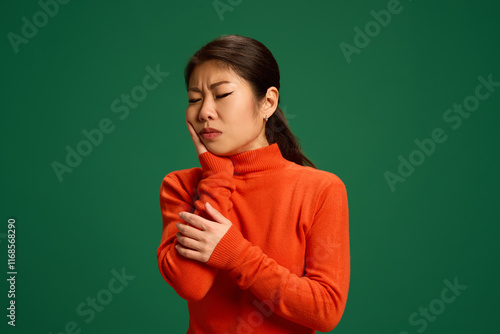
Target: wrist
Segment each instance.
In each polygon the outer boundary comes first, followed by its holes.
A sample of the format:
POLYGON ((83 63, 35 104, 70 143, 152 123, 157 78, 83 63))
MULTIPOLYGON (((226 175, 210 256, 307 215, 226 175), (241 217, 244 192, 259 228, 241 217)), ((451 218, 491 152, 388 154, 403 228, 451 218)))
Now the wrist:
POLYGON ((220 269, 231 270, 239 266, 242 259, 245 248, 249 246, 250 243, 244 238, 239 230, 233 225, 232 225, 218 243, 211 255, 207 263, 209 265, 220 269))
POLYGON ((214 154, 209 151, 203 153, 198 156, 201 167, 204 172, 210 171, 217 172, 226 172, 233 176, 234 171, 234 167, 230 158, 226 157, 218 156, 214 154))

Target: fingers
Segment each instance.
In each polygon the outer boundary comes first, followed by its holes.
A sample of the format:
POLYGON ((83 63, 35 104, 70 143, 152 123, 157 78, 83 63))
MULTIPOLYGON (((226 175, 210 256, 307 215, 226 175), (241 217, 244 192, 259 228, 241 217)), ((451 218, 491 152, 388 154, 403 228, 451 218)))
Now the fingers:
POLYGON ((211 206, 209 202, 206 202, 205 207, 207 212, 214 218, 216 222, 223 224, 232 224, 230 220, 229 220, 225 217, 217 210, 212 206, 211 206))
POLYGON ((184 236, 197 240, 201 240, 202 238, 202 234, 201 236, 202 231, 195 227, 191 226, 187 224, 179 223, 176 224, 177 228, 180 233, 184 236))
POLYGON ((197 146, 201 143, 201 140, 199 136, 194 128, 194 127, 190 122, 186 121, 186 123, 188 127, 189 132, 193 141, 196 147, 197 146))
POLYGON ((190 134, 193 140, 199 140, 199 139, 198 135, 194 129, 194 128, 190 122, 186 121, 187 126, 190 134))
POLYGON ((205 263, 207 262, 210 256, 199 252, 199 251, 184 247, 183 245, 179 244, 178 243, 175 247, 178 253, 183 256, 187 258, 199 261, 205 263))
POLYGON ((195 240, 180 233, 176 233, 176 236, 178 243, 185 247, 190 249, 199 251, 200 250, 200 246, 198 241, 195 240))
POLYGON ((187 212, 181 212, 180 214, 179 212, 179 217, 191 225, 201 230, 206 230, 205 219, 197 215, 187 212))
POLYGON ((177 243, 175 247, 179 254, 185 257, 202 262, 207 262, 220 240, 231 226, 233 224, 207 202, 205 206, 206 211, 214 218, 210 220, 189 212, 184 211, 179 213, 179 217, 187 223, 178 222, 176 225, 179 231, 176 235, 177 243))
POLYGON ((200 155, 208 151, 206 147, 197 133, 193 126, 190 122, 186 120, 186 123, 193 142, 198 155, 200 155))

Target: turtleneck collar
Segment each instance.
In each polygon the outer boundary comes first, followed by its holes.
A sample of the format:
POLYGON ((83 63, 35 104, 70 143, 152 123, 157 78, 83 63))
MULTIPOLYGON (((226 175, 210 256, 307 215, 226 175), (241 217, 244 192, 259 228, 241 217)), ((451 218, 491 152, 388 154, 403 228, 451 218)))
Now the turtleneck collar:
POLYGON ((277 143, 274 143, 267 146, 233 155, 229 157, 233 163, 234 169, 234 175, 244 175, 262 172, 273 171, 285 168, 289 162, 289 161, 284 158, 281 153, 277 143))

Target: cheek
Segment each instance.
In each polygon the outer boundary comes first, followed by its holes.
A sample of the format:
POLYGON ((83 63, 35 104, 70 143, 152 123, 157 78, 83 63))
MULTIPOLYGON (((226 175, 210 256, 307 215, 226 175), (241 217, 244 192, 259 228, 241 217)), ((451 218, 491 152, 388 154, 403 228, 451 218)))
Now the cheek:
POLYGON ((253 113, 253 111, 249 105, 242 103, 236 107, 232 108, 231 112, 224 114, 223 119, 224 123, 228 125, 233 129, 235 133, 239 133, 240 134, 248 132, 253 127, 255 123, 255 119, 253 113))
POLYGON ((243 99, 238 101, 233 110, 238 112, 233 113, 234 119, 242 125, 247 127, 256 121, 256 115, 255 106, 252 99, 243 99))
POLYGON ((185 116, 187 120, 192 121, 194 120, 196 114, 194 110, 190 107, 187 107, 185 112, 185 116))

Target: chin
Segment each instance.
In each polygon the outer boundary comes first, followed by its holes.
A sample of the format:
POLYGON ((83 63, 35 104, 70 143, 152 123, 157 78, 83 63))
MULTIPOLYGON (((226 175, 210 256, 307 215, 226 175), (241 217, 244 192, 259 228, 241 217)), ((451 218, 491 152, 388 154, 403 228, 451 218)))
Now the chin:
POLYGON ((212 145, 208 144, 210 145, 206 145, 207 149, 212 153, 215 155, 222 156, 228 156, 236 154, 237 153, 231 153, 236 151, 235 150, 234 148, 225 148, 221 147, 218 145, 212 145))
POLYGON ((220 156, 227 156, 234 155, 229 152, 225 151, 221 151, 213 150, 209 149, 209 151, 215 155, 220 156))

